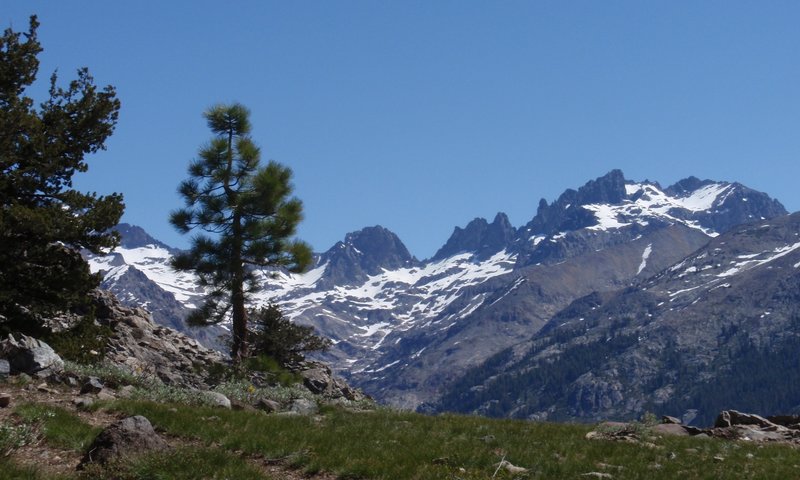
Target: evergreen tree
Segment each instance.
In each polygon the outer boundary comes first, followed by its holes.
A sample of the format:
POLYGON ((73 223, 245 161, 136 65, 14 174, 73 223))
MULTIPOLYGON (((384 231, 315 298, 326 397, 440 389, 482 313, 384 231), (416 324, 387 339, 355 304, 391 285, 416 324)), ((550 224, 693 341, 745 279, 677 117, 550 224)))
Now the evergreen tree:
POLYGON ((199 234, 193 238, 190 250, 173 258, 173 268, 196 273, 200 286, 208 288, 205 303, 190 315, 189 322, 196 325, 217 323, 227 318, 232 320, 232 356, 237 362, 248 355, 247 322, 247 296, 260 288, 257 269, 281 267, 293 272, 301 272, 311 263, 311 251, 307 244, 292 238, 302 217, 302 202, 292 196, 291 169, 271 160, 266 167, 260 167, 260 150, 250 138, 249 111, 240 104, 212 106, 204 115, 214 136, 208 145, 200 150, 198 159, 189 165, 189 178, 180 184, 179 191, 186 203, 185 207, 171 213, 171 223, 183 234, 197 227, 211 235, 199 234))
POLYGON ((105 148, 103 143, 112 133, 117 120, 120 104, 111 85, 99 91, 86 68, 78 70, 77 78, 63 88, 58 86, 56 74, 51 75, 48 98, 37 107, 25 91, 36 80, 39 64, 37 55, 43 50, 37 38, 38 20, 32 15, 28 31, 24 34, 5 29, 0 41, 0 329, 33 332, 39 329, 44 318, 76 306, 85 300, 87 292, 99 284, 99 277, 91 274, 80 254, 80 248, 97 253, 118 243, 118 236, 108 230, 117 224, 124 208, 121 195, 98 196, 94 193, 82 193, 72 189, 72 175, 88 170, 84 156, 105 148))
POLYGON ((289 366, 304 361, 306 353, 327 350, 332 343, 329 339, 315 335, 313 327, 293 323, 285 317, 277 305, 271 303, 250 313, 253 326, 252 337, 252 355, 262 354, 273 358, 282 366, 289 366))

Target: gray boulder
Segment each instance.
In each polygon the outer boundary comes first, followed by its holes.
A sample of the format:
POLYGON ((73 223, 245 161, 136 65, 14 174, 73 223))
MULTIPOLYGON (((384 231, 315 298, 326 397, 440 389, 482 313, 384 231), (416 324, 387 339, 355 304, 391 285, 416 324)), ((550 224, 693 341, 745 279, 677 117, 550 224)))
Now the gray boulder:
POLYGON ((43 378, 63 370, 64 362, 49 345, 42 341, 22 334, 16 336, 9 334, 7 339, 0 342, 0 356, 8 360, 11 374, 24 373, 43 378))
POLYGON ((290 411, 300 415, 304 415, 304 416, 317 414, 318 410, 318 406, 314 401, 303 398, 299 398, 294 400, 290 408, 290 411))
POLYGON ((4 359, 0 359, 0 380, 6 379, 10 374, 10 365, 8 361, 4 359))
POLYGON ((652 427, 652 432, 658 434, 674 436, 689 436, 690 434, 682 425, 675 423, 662 423, 652 427))
POLYGON ((214 407, 219 407, 229 409, 233 408, 231 402, 225 395, 218 392, 210 391, 206 391, 202 393, 214 407))
POLYGON ((265 412, 270 413, 277 412, 281 410, 281 404, 273 400, 269 399, 261 398, 256 403, 256 408, 265 412))
POLYGON ((761 416, 754 414, 744 413, 734 410, 721 411, 717 418, 714 426, 717 428, 722 428, 740 425, 747 425, 756 426, 762 428, 768 428, 776 430, 781 427, 761 416))
POLYGON ((328 365, 315 362, 307 364, 307 368, 299 372, 303 380, 304 386, 311 392, 316 395, 321 395, 327 398, 332 399, 344 398, 348 400, 363 400, 365 397, 363 393, 358 390, 351 387, 343 380, 335 376, 328 365))
POLYGON ((154 430, 148 419, 142 416, 132 416, 119 421, 106 428, 96 437, 80 464, 79 468, 91 463, 105 464, 113 460, 153 451, 160 451, 168 448, 168 444, 154 430))
POLYGON ((96 377, 89 377, 82 387, 80 391, 81 394, 85 394, 89 393, 96 394, 100 393, 104 387, 103 383, 96 377))

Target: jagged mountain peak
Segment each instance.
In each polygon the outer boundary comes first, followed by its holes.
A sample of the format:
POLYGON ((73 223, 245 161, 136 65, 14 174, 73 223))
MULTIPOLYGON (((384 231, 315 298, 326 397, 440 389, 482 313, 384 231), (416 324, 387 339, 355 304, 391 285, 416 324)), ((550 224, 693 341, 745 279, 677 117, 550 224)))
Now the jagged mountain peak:
POLYGON ((701 180, 694 176, 690 176, 685 178, 666 188, 664 192, 671 195, 679 196, 691 193, 703 187, 716 183, 719 183, 709 179, 701 180))
POLYGON ((544 198, 540 201, 536 216, 519 231, 526 236, 547 236, 587 228, 598 230, 618 229, 631 225, 647 226, 652 223, 683 223, 693 228, 698 228, 708 235, 713 236, 726 231, 736 225, 786 214, 786 209, 781 204, 764 193, 753 190, 739 183, 719 182, 688 177, 665 189, 654 181, 635 182, 626 180, 621 170, 613 170, 607 174, 589 182, 577 190, 567 189, 555 202, 548 204, 544 198))
POLYGON ((113 229, 120 233, 121 239, 120 246, 131 249, 152 246, 163 248, 173 253, 178 250, 165 244, 157 240, 151 236, 142 228, 138 226, 125 223, 120 223, 113 229))
POLYGON ((371 275, 376 275, 385 269, 391 270, 415 265, 419 262, 410 253, 398 236, 387 228, 377 225, 348 233, 343 241, 338 242, 320 257, 318 264, 327 264, 323 286, 332 283, 350 283, 362 281, 371 275))
POLYGON ((475 253, 478 258, 485 258, 506 248, 515 240, 515 230, 504 212, 498 212, 490 225, 485 218, 476 218, 469 222, 465 228, 455 227, 452 234, 444 246, 440 248, 432 258, 432 260, 438 260, 466 252, 475 253))
POLYGON ((597 221, 592 213, 578 207, 590 204, 616 204, 622 202, 627 195, 626 182, 623 172, 617 168, 602 176, 588 182, 577 190, 567 189, 550 205, 544 198, 540 200, 536 216, 522 230, 532 234, 551 235, 566 230, 573 230, 594 225, 597 221))

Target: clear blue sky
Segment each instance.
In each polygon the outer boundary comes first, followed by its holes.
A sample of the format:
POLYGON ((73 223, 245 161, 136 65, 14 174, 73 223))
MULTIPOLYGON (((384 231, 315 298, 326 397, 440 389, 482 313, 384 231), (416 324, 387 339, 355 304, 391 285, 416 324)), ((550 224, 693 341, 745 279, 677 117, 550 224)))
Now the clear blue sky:
POLYGON ((124 221, 140 225, 168 244, 185 247, 187 240, 168 226, 167 213, 181 204, 175 191, 197 149, 211 137, 200 114, 213 103, 239 101, 252 109, 253 135, 266 159, 275 159, 294 168, 297 195, 305 202, 306 217, 299 234, 318 251, 326 250, 350 231, 378 223, 396 232, 416 257, 430 257, 457 225, 504 210, 516 227, 533 217, 539 198, 553 199, 563 191, 619 167, 634 180, 652 179, 666 185, 686 176, 739 181, 779 199, 792 211, 800 209, 800 2, 792 1, 356 1, 17 1, 2 1, 1 26, 26 30, 28 14, 39 14, 42 46, 41 86, 56 67, 64 80, 72 79, 77 68, 88 65, 98 84, 115 84, 122 103, 120 121, 106 151, 90 159, 90 171, 75 178, 80 189, 124 193, 127 206, 124 221))

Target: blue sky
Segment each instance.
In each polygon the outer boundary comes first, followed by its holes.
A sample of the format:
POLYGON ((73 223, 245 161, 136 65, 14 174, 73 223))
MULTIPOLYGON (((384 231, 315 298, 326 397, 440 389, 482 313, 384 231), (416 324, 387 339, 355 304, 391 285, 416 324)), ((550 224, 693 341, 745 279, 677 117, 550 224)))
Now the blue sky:
POLYGON ((114 84, 123 105, 119 123, 106 151, 90 159, 90 172, 75 177, 77 187, 102 193, 123 192, 127 206, 124 220, 142 226, 165 243, 184 247, 188 242, 167 224, 168 212, 182 204, 175 190, 200 146, 211 137, 200 114, 213 103, 238 101, 251 108, 255 140, 262 148, 263 160, 274 159, 294 169, 297 196, 304 201, 306 218, 298 233, 318 251, 324 251, 349 232, 378 223, 396 232, 416 257, 430 257, 457 225, 504 210, 516 227, 531 219, 541 197, 551 201, 567 188, 574 188, 616 167, 629 178, 657 180, 665 186, 687 176, 738 181, 776 197, 791 211, 800 209, 800 27, 800 2, 676 1, 337 1, 137 2, 5 0, 0 15, 2 26, 24 31, 29 14, 38 13, 43 51, 38 92, 55 68, 66 82, 79 66, 88 66, 99 85, 114 84))

